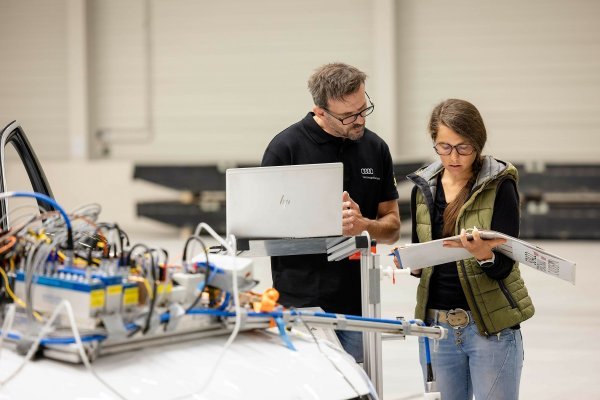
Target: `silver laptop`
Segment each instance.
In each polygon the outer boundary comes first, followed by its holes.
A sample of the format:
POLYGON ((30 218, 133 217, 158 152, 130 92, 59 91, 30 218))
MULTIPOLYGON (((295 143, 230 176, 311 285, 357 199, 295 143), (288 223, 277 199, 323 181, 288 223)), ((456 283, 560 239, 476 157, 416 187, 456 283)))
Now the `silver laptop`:
POLYGON ((329 163, 285 166, 227 169, 226 174, 226 222, 228 234, 233 234, 238 238, 299 238, 333 236, 340 236, 342 232, 343 163, 329 163))

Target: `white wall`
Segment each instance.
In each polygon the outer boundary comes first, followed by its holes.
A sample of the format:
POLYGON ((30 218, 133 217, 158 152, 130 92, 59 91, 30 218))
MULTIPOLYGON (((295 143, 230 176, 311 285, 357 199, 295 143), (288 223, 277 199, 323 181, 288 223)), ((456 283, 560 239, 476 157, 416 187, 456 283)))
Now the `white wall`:
POLYGON ((308 77, 318 65, 337 60, 348 62, 370 72, 373 62, 371 50, 373 42, 372 3, 364 0, 308 1, 292 2, 275 0, 206 2, 185 0, 157 1, 131 1, 107 0, 90 3, 90 13, 93 17, 90 41, 94 74, 90 82, 93 89, 96 105, 92 113, 95 117, 94 129, 110 130, 115 141, 133 143, 112 145, 112 158, 203 163, 228 162, 259 162, 267 143, 275 134, 303 117, 313 104, 306 87, 308 77), (153 97, 150 107, 152 121, 146 121, 146 101, 149 94, 153 97), (154 125, 154 131, 145 134, 153 139, 148 142, 138 128, 154 125), (145 47, 145 15, 149 25, 150 47, 145 47), (145 64, 149 50, 151 69, 145 64))
POLYGON ((397 2, 399 96, 398 155, 433 155, 426 128, 430 112, 439 101, 450 97, 467 99, 478 107, 486 123, 489 138, 487 151, 503 159, 521 161, 531 158, 548 161, 598 161, 600 113, 600 2, 588 0, 568 1, 554 0, 510 1, 427 1, 410 0, 397 2))
POLYGON ((35 143, 38 154, 43 158, 56 159, 69 154, 67 90, 68 85, 67 58, 67 9, 65 1, 28 0, 0 0, 0 54, 2 55, 0 65, 0 124, 2 128, 14 120, 20 121, 22 125, 27 126, 31 141, 35 143))

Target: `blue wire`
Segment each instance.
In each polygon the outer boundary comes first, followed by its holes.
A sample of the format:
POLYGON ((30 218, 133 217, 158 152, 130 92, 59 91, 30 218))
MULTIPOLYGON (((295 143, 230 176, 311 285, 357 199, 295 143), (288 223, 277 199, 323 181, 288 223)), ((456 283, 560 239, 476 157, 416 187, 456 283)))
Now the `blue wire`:
POLYGON ((43 201, 53 206, 62 216, 65 222, 67 229, 67 250, 73 250, 74 246, 71 222, 67 214, 63 208, 53 199, 43 194, 34 192, 20 192, 6 192, 5 194, 9 197, 32 197, 43 201))
POLYGON ((56 201, 49 197, 43 194, 35 192, 20 192, 12 192, 12 197, 32 197, 43 201, 51 205, 59 211, 65 221, 66 225, 68 229, 72 229, 71 221, 65 211, 56 201))
POLYGON ((159 319, 159 323, 161 323, 161 324, 169 321, 170 319, 170 312, 168 311, 160 315, 159 319))
MULTIPOLYGON (((53 345, 72 344, 76 342, 74 337, 61 337, 59 338, 46 338, 41 340, 40 345, 53 345)), ((100 341, 104 340, 108 337, 105 335, 101 335, 97 334, 95 335, 81 336, 81 341, 85 343, 85 342, 100 341)))
MULTIPOLYGON (((235 316, 234 312, 225 311, 216 309, 204 309, 197 308, 189 310, 189 314, 203 314, 227 317, 235 316)), ((373 322, 378 322, 389 323, 397 325, 402 325, 403 321, 393 320, 372 318, 350 315, 343 315, 347 320, 351 320, 373 322)), ((276 311, 272 312, 248 312, 247 317, 266 317, 279 318, 284 316, 284 313, 280 311, 276 311)), ((338 314, 328 313, 320 313, 322 312, 309 313, 301 312, 294 310, 289 312, 291 316, 299 315, 310 315, 320 317, 331 318, 333 319, 338 318, 338 314)))
POLYGON ((223 310, 228 306, 231 296, 229 292, 226 292, 226 294, 225 299, 224 299, 222 304, 216 309, 220 310, 223 310))
MULTIPOLYGON (((40 341, 40 345, 50 345, 59 344, 57 345, 66 344, 71 344, 76 342, 74 337, 58 337, 56 338, 45 338, 40 341)), ((101 341, 107 338, 107 335, 96 334, 94 335, 88 335, 80 337, 82 342, 101 341)), ((14 333, 9 332, 7 337, 12 340, 20 340, 23 338, 19 335, 14 333)), ((0 334, 2 333, 0 330, 0 334)))
POLYGON ((236 313, 227 311, 214 309, 195 308, 187 311, 187 314, 194 315, 198 315, 202 314, 209 315, 225 317, 231 317, 236 315, 234 314, 236 313))
MULTIPOLYGON (((402 321, 385 319, 371 318, 353 315, 343 315, 348 320, 362 321, 373 322, 380 322, 389 323, 397 325, 402 325, 402 321)), ((307 314, 303 312, 293 311, 292 310, 291 315, 298 315, 296 314, 305 315, 312 315, 316 316, 321 317, 336 319, 338 318, 338 314, 332 313, 318 312, 307 314)), ((281 315, 283 313, 279 312, 281 315)))
MULTIPOLYGON (((7 336, 8 339, 15 340, 19 340, 22 338, 19 335, 12 333, 9 332, 7 336)), ((1 335, 1 330, 0 333, 1 335)))
MULTIPOLYGON (((236 314, 229 315, 225 310, 228 305, 231 296, 229 292, 227 292, 222 304, 218 308, 214 309, 195 308, 187 311, 186 314, 205 314, 217 316, 233 316, 236 314)), ((164 323, 170 321, 170 313, 165 311, 160 317, 160 323, 164 323)), ((134 329, 138 325, 132 323, 127 326, 128 331, 134 329), (128 327, 132 325, 133 326, 131 329, 128 327)))
POLYGON ((201 267, 203 263, 208 272, 207 280, 203 282, 203 284, 202 289, 199 289, 200 293, 201 293, 212 280, 213 279, 216 272, 215 268, 214 266, 212 270, 210 267, 210 264, 206 262, 205 263, 199 262, 196 264, 201 267))
POLYGON ((140 326, 134 323, 130 323, 125 326, 126 330, 130 331, 135 329, 139 327, 140 326))
MULTIPOLYGON (((196 315, 208 315, 222 317, 232 317, 236 315, 235 312, 225 310, 226 304, 224 304, 229 302, 230 294, 226 292, 226 297, 223 304, 217 309, 212 309, 196 308, 188 310, 185 314, 196 315)), ((368 318, 351 315, 345 315, 345 319, 352 320, 391 323, 397 325, 402 325, 402 321, 368 318)), ((68 344, 75 343, 74 337, 64 337, 62 338, 46 338, 41 341, 41 345, 52 344, 68 344)), ((281 318, 285 315, 283 311, 275 311, 273 312, 247 312, 248 317, 259 317, 281 318)), ((337 315, 332 313, 319 313, 321 312, 312 313, 300 312, 296 310, 292 310, 289 314, 293 316, 300 315, 309 315, 328 318, 337 318, 337 315)), ((97 335, 81 336, 82 342, 97 341, 102 341, 108 337, 105 335, 95 334, 97 335)), ((429 364, 431 361, 429 346, 429 339, 425 337, 426 360, 429 364)), ((169 313, 165 312, 160 317, 161 322, 165 322, 169 321, 170 317, 169 313)), ((124 327, 129 331, 136 329, 138 325, 134 323, 129 323, 124 327)), ((21 336, 9 332, 8 337, 13 340, 20 340, 21 336)), ((411 320, 410 323, 419 323, 411 320)))
POLYGON ((431 364, 431 357, 430 352, 429 339, 428 337, 424 337, 424 341, 426 357, 426 362, 427 364, 431 364))

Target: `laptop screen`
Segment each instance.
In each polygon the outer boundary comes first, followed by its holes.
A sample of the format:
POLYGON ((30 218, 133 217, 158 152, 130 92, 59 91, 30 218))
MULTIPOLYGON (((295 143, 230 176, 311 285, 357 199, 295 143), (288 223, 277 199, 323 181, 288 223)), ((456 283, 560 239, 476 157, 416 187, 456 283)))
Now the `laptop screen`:
POLYGON ((283 166, 227 169, 226 174, 226 215, 227 235, 232 234, 239 238, 271 239, 276 238, 299 238, 333 236, 342 235, 343 163, 329 163, 327 164, 314 164, 283 166))

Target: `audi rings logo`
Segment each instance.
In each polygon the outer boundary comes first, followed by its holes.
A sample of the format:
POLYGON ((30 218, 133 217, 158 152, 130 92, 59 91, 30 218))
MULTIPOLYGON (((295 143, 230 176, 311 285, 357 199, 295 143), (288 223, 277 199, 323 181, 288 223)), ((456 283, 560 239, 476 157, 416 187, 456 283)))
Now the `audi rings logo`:
POLYGON ((361 168, 360 171, 361 171, 362 179, 380 181, 381 178, 374 175, 374 169, 372 168, 361 168))

